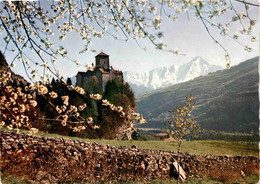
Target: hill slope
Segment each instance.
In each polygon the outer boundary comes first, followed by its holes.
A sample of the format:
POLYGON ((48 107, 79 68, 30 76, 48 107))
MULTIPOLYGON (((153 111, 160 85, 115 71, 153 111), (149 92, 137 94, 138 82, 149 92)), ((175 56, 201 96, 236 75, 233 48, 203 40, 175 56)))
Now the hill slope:
POLYGON ((198 121, 202 128, 219 131, 237 132, 245 132, 258 131, 258 127, 259 117, 258 119, 259 110, 258 83, 259 81, 258 66, 259 57, 255 57, 231 68, 228 70, 218 71, 214 73, 211 73, 206 76, 200 77, 190 81, 174 85, 154 92, 141 97, 137 100, 137 111, 143 114, 148 121, 148 124, 141 126, 146 127, 163 127, 169 118, 169 114, 168 111, 181 104, 185 104, 185 97, 192 93, 196 100, 198 101, 195 109, 193 112, 193 117, 198 121))

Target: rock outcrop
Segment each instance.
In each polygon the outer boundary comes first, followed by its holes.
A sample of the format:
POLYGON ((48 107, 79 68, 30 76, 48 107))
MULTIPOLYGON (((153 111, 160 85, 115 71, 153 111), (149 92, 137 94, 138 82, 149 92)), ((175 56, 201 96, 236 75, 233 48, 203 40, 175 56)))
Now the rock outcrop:
MULTIPOLYGON (((134 115, 129 115, 129 118, 125 118, 123 121, 123 122, 120 127, 119 127, 115 136, 115 139, 120 140, 132 140, 132 136, 134 132, 137 132, 136 125, 136 121, 133 116, 134 115)), ((135 109, 134 109, 130 107, 129 106, 129 110, 128 113, 130 114, 135 113, 135 109)))

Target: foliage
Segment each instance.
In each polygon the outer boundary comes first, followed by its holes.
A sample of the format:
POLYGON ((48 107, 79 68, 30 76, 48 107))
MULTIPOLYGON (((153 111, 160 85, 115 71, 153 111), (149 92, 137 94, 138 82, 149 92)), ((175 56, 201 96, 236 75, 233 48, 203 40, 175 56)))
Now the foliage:
POLYGON ((20 87, 14 87, 13 83, 9 79, 12 73, 0 73, 0 110, 1 114, 0 118, 1 122, 0 126, 6 126, 10 129, 14 128, 18 130, 22 127, 28 129, 30 129, 32 133, 38 130, 35 128, 41 128, 43 131, 45 127, 45 123, 38 118, 41 114, 39 110, 35 108, 37 105, 37 101, 33 97, 33 92, 28 88, 33 88, 32 86, 28 86, 26 91, 20 87))
POLYGON ((107 82, 107 84, 105 87, 104 97, 116 105, 119 105, 124 107, 124 109, 128 107, 126 106, 130 106, 135 109, 136 106, 135 101, 135 97, 133 92, 131 88, 128 83, 116 78, 107 82))
POLYGON ((172 115, 172 119, 168 121, 169 123, 167 124, 169 128, 166 131, 170 136, 179 142, 180 142, 185 135, 192 134, 195 136, 197 136, 197 132, 198 134, 200 128, 198 124, 195 120, 193 120, 190 118, 191 114, 191 112, 193 109, 196 102, 195 102, 193 97, 191 94, 190 97, 186 97, 187 101, 185 105, 180 105, 177 107, 175 107, 175 111, 177 112, 169 111, 172 115))
MULTIPOLYGON (((170 111, 169 111, 172 115, 172 120, 171 118, 168 122, 168 127, 169 127, 166 131, 170 136, 171 137, 178 141, 178 156, 177 158, 178 166, 179 167, 179 154, 181 147, 182 138, 186 135, 191 134, 194 136, 197 136, 197 134, 200 130, 200 128, 196 121, 195 121, 190 118, 191 114, 191 112, 193 109, 196 102, 191 93, 190 97, 186 96, 187 101, 185 105, 178 105, 180 106, 174 108, 176 112, 170 111)), ((178 176, 178 180, 177 184, 179 182, 179 178, 178 176)), ((178 168, 178 172, 180 169, 178 168)))
POLYGON ((114 94, 113 96, 112 94, 111 101, 111 102, 117 106, 122 106, 125 111, 128 112, 129 110, 130 104, 131 106, 129 98, 125 95, 123 94, 114 94))
POLYGON ((67 78, 67 82, 66 80, 67 85, 72 85, 72 82, 70 78, 67 78))
POLYGON ((115 139, 115 137, 118 132, 118 128, 124 123, 124 119, 119 113, 113 112, 110 111, 109 108, 105 108, 105 107, 101 109, 102 111, 102 116, 100 122, 100 128, 101 129, 97 130, 97 134, 98 134, 100 138, 105 139, 115 139))
POLYGON ((86 92, 92 94, 101 94, 102 92, 100 88, 100 85, 97 77, 95 76, 93 76, 89 78, 85 78, 82 85, 82 88, 85 89, 86 92))
POLYGON ((112 95, 116 94, 121 93, 121 91, 122 81, 119 81, 119 79, 116 79, 108 81, 105 87, 104 96, 106 99, 110 100, 112 95))
POLYGON ((122 90, 122 94, 126 95, 128 98, 130 102, 131 106, 131 107, 135 108, 136 107, 135 96, 133 91, 130 86, 127 82, 125 82, 122 88, 123 88, 122 90))
MULTIPOLYGON (((159 31, 163 15, 176 21, 179 14, 188 10, 195 12, 195 14, 204 25, 209 35, 213 40, 217 44, 225 51, 225 57, 229 65, 230 59, 227 51, 222 44, 213 37, 208 29, 208 25, 219 30, 220 34, 234 39, 249 52, 253 50, 250 46, 239 43, 238 39, 240 35, 228 32, 228 27, 239 21, 242 27, 241 34, 246 34, 253 43, 257 38, 252 34, 252 30, 256 23, 254 19, 250 18, 249 13, 250 8, 259 5, 255 3, 236 1, 244 6, 245 13, 238 13, 235 6, 232 2, 220 1, 190 1, 182 0, 174 2, 168 1, 149 2, 145 0, 141 1, 132 1, 122 0, 116 1, 112 0, 108 1, 73 1, 62 0, 58 1, 47 2, 44 6, 40 2, 22 1, 5 1, 1 2, 0 13, 0 32, 1 36, 5 42, 4 52, 17 52, 11 64, 14 68, 16 59, 23 66, 29 79, 34 83, 34 87, 38 95, 40 95, 49 102, 48 108, 55 108, 57 115, 56 121, 60 121, 62 126, 66 126, 75 132, 86 129, 85 124, 92 127, 93 121, 92 117, 86 120, 79 111, 83 111, 86 107, 86 104, 81 104, 77 107, 68 103, 72 101, 65 93, 59 96, 53 91, 49 91, 44 84, 49 84, 51 76, 55 76, 61 80, 63 89, 66 88, 64 79, 60 76, 59 71, 54 67, 59 57, 66 58, 77 65, 81 64, 77 61, 69 57, 65 46, 53 43, 56 39, 63 40, 71 32, 79 34, 86 44, 79 53, 84 53, 89 50, 93 37, 99 37, 100 38, 106 35, 110 35, 116 39, 127 41, 131 38, 132 40, 143 39, 148 39, 158 50, 166 50, 179 56, 180 52, 178 49, 170 50, 165 49, 166 44, 160 41, 164 34, 159 31), (214 18, 227 13, 233 12, 227 23, 219 23, 214 18), (37 73, 39 67, 42 67, 40 79, 43 83, 38 82, 37 73), (37 57, 29 57, 27 51, 32 50, 37 57), (119 35, 113 34, 114 30, 121 30, 119 35), (247 28, 243 25, 247 22, 247 28), (60 105, 54 104, 55 101, 60 105)), ((130 102, 131 107, 135 108, 134 95, 127 85, 123 84, 122 88, 116 93, 127 96, 130 102)), ((123 117, 128 117, 127 113, 122 111, 122 106, 116 107, 110 103, 106 106, 123 117)), ((85 96, 85 91, 80 87, 67 86, 69 90, 76 91, 81 95, 85 96)), ((102 96, 92 94, 86 98, 92 98, 97 101, 102 100, 102 96)), ((110 93, 107 98, 111 98, 115 94, 110 93)), ((98 86, 93 78, 94 87, 98 86)), ((132 116, 141 117, 137 113, 132 116)))
MULTIPOLYGON (((0 107, 2 112, 1 117, 0 126, 8 126, 9 129, 16 128, 28 128, 33 132, 40 130, 65 135, 77 135, 77 132, 84 131, 80 136, 89 137, 115 138, 117 132, 120 126, 126 121, 131 124, 130 120, 133 124, 136 121, 143 122, 145 121, 140 114, 128 110, 129 103, 126 96, 122 95, 125 100, 117 100, 115 96, 113 99, 119 103, 125 105, 126 113, 122 106, 116 106, 105 99, 103 99, 101 94, 87 94, 81 87, 65 84, 64 79, 58 80, 52 79, 51 83, 42 84, 41 82, 37 82, 33 85, 31 85, 20 76, 16 76, 9 68, 3 68, 0 77, 0 107), (105 129, 100 131, 95 131, 101 127, 105 129), (27 84, 20 87, 23 82, 27 84), (39 106, 36 104, 42 104, 39 106)), ((5 59, 0 51, 1 60, 1 66, 5 66, 5 59)))
MULTIPOLYGON (((56 133, 64 135, 78 136, 82 137, 97 138, 108 138, 113 139, 119 126, 123 123, 124 118, 120 116, 121 114, 117 112, 112 112, 112 110, 106 106, 102 106, 102 101, 92 98, 88 98, 85 96, 81 95, 74 91, 69 89, 66 85, 60 82, 56 81, 49 86, 49 89, 55 91, 58 96, 66 95, 69 100, 69 104, 73 106, 83 107, 83 109, 78 111, 77 112, 84 122, 85 129, 79 131, 71 132, 67 127, 61 126, 56 122, 53 119, 57 119, 57 113, 51 108, 45 108, 49 105, 47 101, 39 96, 36 101, 41 101, 42 105, 41 107, 44 113, 50 117, 50 114, 55 114, 51 117, 54 117, 50 121, 53 125, 49 132, 56 133), (86 104, 84 108, 81 104, 86 104), (96 130, 98 126, 101 130, 96 130), (90 129, 92 125, 93 129, 90 129)), ((53 102, 59 107, 63 107, 63 103, 64 103, 62 99, 57 98, 53 102)))

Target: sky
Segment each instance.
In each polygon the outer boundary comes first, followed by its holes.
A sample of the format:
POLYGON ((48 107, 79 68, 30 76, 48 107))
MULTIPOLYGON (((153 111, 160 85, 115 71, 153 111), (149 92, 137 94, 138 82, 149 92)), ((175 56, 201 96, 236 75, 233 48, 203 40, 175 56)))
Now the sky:
MULTIPOLYGON (((85 44, 76 33, 71 33, 64 41, 55 40, 55 44, 63 45, 68 51, 69 56, 84 65, 94 63, 96 54, 102 51, 110 56, 110 64, 115 69, 134 72, 145 72, 155 68, 169 66, 178 64, 180 65, 188 62, 199 55, 211 64, 218 65, 225 67, 226 63, 225 58, 225 52, 216 44, 213 41, 207 33, 201 21, 194 17, 190 11, 188 14, 183 14, 176 22, 170 21, 164 17, 160 30, 164 33, 164 38, 162 39, 167 45, 168 50, 177 48, 186 56, 176 56, 173 54, 168 52, 155 49, 152 44, 145 40, 138 41, 139 45, 133 40, 128 41, 130 42, 119 41, 109 36, 93 39, 91 49, 97 50, 97 53, 90 52, 90 51, 84 54, 78 54, 85 44), (147 51, 145 51, 138 46, 147 47, 147 51)), ((241 37, 239 41, 245 45, 249 44, 249 45, 254 47, 254 51, 250 52, 245 52, 243 47, 236 43, 234 40, 227 37, 220 36, 216 29, 209 28, 212 34, 229 52, 231 59, 231 66, 235 65, 252 57, 258 56, 259 52, 259 40, 251 44, 249 37, 245 38, 241 37)), ((61 75, 65 77, 65 78, 75 76, 78 71, 86 71, 85 67, 77 67, 74 63, 60 59, 58 59, 57 68, 61 70, 61 75)), ((258 9, 259 8, 254 8, 249 12, 252 17, 259 20, 258 9)), ((25 76, 24 69, 19 65, 13 69, 18 74, 25 76)), ((256 28, 259 27, 259 22, 258 20, 252 34, 259 38, 259 30, 256 28)), ((237 33, 241 28, 239 24, 235 24, 231 29, 231 32, 237 33)), ((5 56, 8 62, 12 61, 13 54, 8 52, 7 51, 5 56)), ((217 21, 221 22, 226 21, 229 15, 221 17, 217 21)), ((4 45, 0 43, 0 50, 4 50, 4 45)))

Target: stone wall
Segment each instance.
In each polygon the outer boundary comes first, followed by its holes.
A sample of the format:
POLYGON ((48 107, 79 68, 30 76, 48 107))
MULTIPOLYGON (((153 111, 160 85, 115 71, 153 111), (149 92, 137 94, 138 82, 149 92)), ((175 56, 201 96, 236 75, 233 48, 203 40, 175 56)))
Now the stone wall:
MULTIPOLYGON (((174 175, 174 171, 172 163, 177 159, 177 153, 168 151, 157 151, 140 149, 133 145, 132 148, 110 146, 108 145, 78 141, 73 141, 61 138, 49 138, 36 136, 25 134, 19 134, 7 131, 0 132, 1 138, 1 173, 8 175, 8 174, 22 176, 43 183, 53 183, 69 181, 79 182, 102 181, 120 181, 137 180, 145 182, 155 179, 169 179, 174 175)), ((181 165, 189 178, 200 173, 206 173, 211 167, 216 167, 220 170, 231 169, 242 170, 249 165, 258 166, 259 162, 257 157, 250 156, 246 157, 236 156, 226 156, 200 155, 185 153, 180 153, 181 165)))

